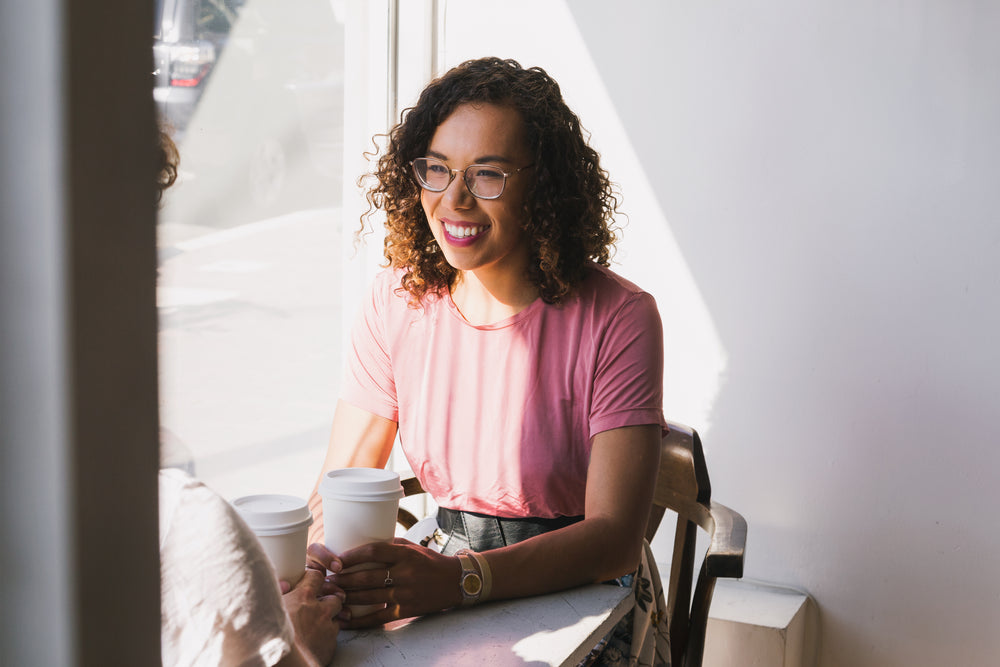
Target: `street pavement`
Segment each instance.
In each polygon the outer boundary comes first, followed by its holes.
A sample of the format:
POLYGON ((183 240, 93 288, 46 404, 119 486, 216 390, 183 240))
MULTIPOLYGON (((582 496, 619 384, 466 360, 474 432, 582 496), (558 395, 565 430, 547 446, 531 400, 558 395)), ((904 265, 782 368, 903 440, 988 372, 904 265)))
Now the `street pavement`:
POLYGON ((158 300, 160 323, 160 423, 192 458, 196 475, 228 499, 255 493, 284 493, 305 496, 312 490, 324 455, 340 381, 341 320, 340 297, 341 216, 339 207, 298 212, 223 230, 164 223, 159 227, 160 253, 158 300))

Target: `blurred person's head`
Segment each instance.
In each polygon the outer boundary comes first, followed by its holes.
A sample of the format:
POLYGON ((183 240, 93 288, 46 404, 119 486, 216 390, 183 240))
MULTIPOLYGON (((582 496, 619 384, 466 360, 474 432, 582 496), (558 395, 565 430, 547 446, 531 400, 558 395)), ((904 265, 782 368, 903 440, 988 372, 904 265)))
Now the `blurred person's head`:
POLYGON ((175 183, 177 176, 177 170, 180 158, 176 145, 169 134, 162 128, 158 128, 157 156, 156 203, 160 203, 164 191, 175 183))
MULTIPOLYGON (((173 185, 177 178, 177 170, 179 163, 179 152, 169 133, 161 126, 158 130, 158 136, 156 150, 156 163, 157 167, 155 200, 158 204, 162 198, 164 191, 173 185)), ((192 455, 188 447, 173 433, 161 425, 160 430, 160 452, 161 468, 176 467, 184 470, 194 476, 194 463, 192 455)))
MULTIPOLYGON (((434 236, 421 201, 422 190, 410 163, 425 156, 438 128, 458 110, 496 108, 513 109, 524 125, 516 130, 523 141, 526 164, 513 165, 520 173, 507 177, 504 192, 495 200, 475 199, 470 205, 486 206, 517 196, 518 218, 529 255, 526 278, 536 287, 541 297, 550 304, 562 301, 582 281, 588 260, 608 265, 615 239, 611 225, 618 202, 608 175, 600 166, 598 154, 587 143, 578 117, 565 104, 558 84, 540 67, 525 69, 513 60, 485 58, 462 63, 429 84, 422 92, 415 106, 404 111, 401 122, 390 131, 387 149, 377 162, 376 182, 367 192, 371 206, 386 213, 385 255, 390 266, 405 269, 402 285, 415 298, 453 286, 458 269, 450 264, 434 236)), ((468 164, 448 164, 446 168, 463 170, 468 164)))

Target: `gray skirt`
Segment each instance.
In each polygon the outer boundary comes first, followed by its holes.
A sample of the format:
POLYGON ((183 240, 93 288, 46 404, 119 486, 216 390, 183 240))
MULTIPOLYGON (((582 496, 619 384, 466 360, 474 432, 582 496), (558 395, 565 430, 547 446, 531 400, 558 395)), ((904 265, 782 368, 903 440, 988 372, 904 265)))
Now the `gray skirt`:
POLYGON ((470 512, 466 512, 439 507, 437 515, 437 523, 444 539, 441 551, 446 555, 453 555, 459 550, 464 548, 478 552, 501 547, 520 542, 535 536, 573 524, 582 520, 584 516, 559 517, 550 519, 540 518, 505 518, 470 512))

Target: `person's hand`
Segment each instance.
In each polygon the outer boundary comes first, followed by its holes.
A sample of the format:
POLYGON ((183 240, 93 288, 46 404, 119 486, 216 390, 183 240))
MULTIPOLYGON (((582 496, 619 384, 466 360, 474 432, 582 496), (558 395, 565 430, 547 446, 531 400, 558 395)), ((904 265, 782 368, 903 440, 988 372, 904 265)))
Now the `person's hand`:
POLYGON ((394 620, 431 613, 459 605, 462 600, 460 585, 461 565, 456 557, 444 555, 401 538, 397 538, 391 543, 375 542, 340 554, 342 570, 328 577, 328 583, 344 591, 347 605, 387 604, 386 608, 361 617, 351 617, 344 627, 357 628, 376 626, 394 620), (351 572, 344 572, 352 567, 367 564, 372 568, 351 572))
POLYGON ((343 602, 343 593, 336 595, 320 595, 324 582, 324 573, 312 568, 307 568, 304 575, 295 586, 288 589, 288 582, 281 581, 281 587, 284 592, 282 600, 294 628, 296 642, 302 650, 307 651, 322 665, 328 665, 332 660, 336 647, 340 624, 336 617, 341 613, 343 602))
MULTIPOLYGON (((316 570, 322 573, 325 578, 319 592, 319 596, 332 595, 343 595, 342 589, 332 582, 332 578, 325 576, 329 573, 336 573, 342 571, 342 564, 338 556, 334 554, 321 543, 312 543, 307 548, 307 555, 306 568, 316 570)), ((347 620, 349 616, 345 607, 340 620, 347 620)))
POLYGON ((342 570, 342 563, 339 557, 328 549, 323 543, 312 543, 308 545, 306 555, 306 565, 307 569, 312 569, 319 570, 325 575, 327 571, 336 573, 342 570))

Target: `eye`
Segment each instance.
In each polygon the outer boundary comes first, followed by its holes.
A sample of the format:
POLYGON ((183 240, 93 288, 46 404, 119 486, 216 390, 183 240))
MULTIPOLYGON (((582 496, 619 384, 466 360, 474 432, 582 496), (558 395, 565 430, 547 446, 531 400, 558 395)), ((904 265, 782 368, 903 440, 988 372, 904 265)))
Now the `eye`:
POLYGON ((490 180, 503 180, 503 174, 501 171, 494 168, 486 167, 476 167, 475 176, 477 179, 490 180))
POLYGON ((445 164, 441 163, 428 162, 427 167, 427 173, 435 175, 445 175, 449 174, 449 170, 445 164))

